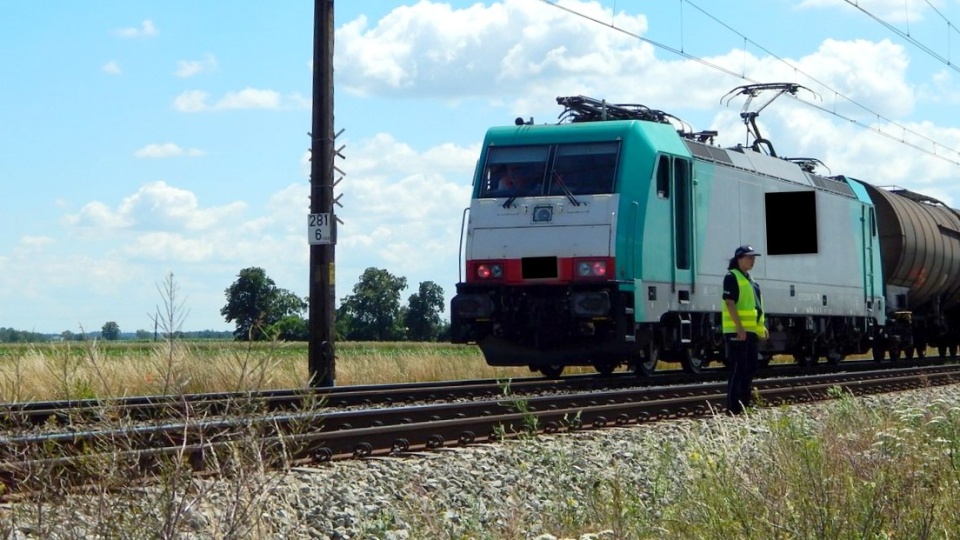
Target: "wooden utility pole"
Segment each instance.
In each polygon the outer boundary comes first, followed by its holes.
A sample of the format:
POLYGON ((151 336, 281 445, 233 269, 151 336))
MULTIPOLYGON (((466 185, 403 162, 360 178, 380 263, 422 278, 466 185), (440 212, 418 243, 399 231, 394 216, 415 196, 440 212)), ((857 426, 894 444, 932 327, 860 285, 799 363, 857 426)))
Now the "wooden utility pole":
POLYGON ((308 358, 311 385, 321 387, 335 386, 335 259, 336 219, 333 213, 334 161, 334 136, 333 128, 334 106, 333 94, 334 0, 315 0, 314 17, 314 32, 311 169, 311 196, 308 234, 310 245, 310 287, 309 318, 310 332, 308 358))

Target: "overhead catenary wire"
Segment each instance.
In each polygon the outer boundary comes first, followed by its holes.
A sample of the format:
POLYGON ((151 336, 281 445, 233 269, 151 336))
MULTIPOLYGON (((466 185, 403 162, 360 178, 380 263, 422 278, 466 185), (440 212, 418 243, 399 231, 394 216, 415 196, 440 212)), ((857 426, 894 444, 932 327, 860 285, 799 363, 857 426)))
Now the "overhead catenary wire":
MULTIPOLYGON (((681 7, 685 2, 742 39, 753 46, 834 94, 835 102, 833 110, 793 95, 788 95, 793 99, 867 130, 926 154, 956 165, 960 165, 960 152, 883 115, 860 103, 805 72, 797 66, 781 57, 701 8, 690 0, 680 0, 681 7), (875 127, 861 120, 844 115, 836 110, 837 97, 862 110, 878 120, 875 127), (903 134, 899 137, 884 131, 880 126, 881 121, 897 128, 903 134), (930 144, 932 148, 926 148, 915 142, 907 141, 906 133, 930 144)), ((737 73, 727 68, 686 52, 683 48, 679 49, 639 35, 617 26, 613 20, 608 23, 559 4, 554 0, 539 0, 546 4, 628 36, 675 55, 688 59, 715 70, 751 83, 763 82, 747 77, 745 72, 737 73)))
MULTIPOLYGON (((960 67, 952 63, 949 58, 942 55, 936 52, 929 46, 921 42, 911 35, 909 29, 909 13, 907 14, 908 28, 906 32, 901 30, 891 23, 883 19, 874 13, 860 5, 859 3, 851 0, 843 0, 876 22, 910 43, 931 57, 939 61, 954 71, 960 73, 960 67)), ((947 25, 948 35, 948 44, 950 28, 956 31, 956 27, 938 10, 928 1, 927 4, 934 10, 947 25)), ((947 53, 949 56, 949 46, 947 53)))
POLYGON ((960 151, 950 148, 931 138, 907 127, 877 112, 836 90, 799 67, 771 51, 706 11, 690 0, 679 0, 683 3, 687 3, 731 32, 741 37, 754 46, 800 74, 834 93, 835 99, 834 110, 829 110, 814 102, 806 101, 795 95, 788 96, 812 107, 852 123, 857 126, 877 133, 891 140, 952 163, 960 165, 960 151), (836 110, 836 101, 838 97, 877 119, 877 128, 854 118, 843 115, 836 110), (900 129, 902 133, 909 134, 926 141, 932 145, 932 150, 925 149, 917 144, 908 142, 905 135, 899 138, 879 128, 881 121, 900 129), (956 155, 953 159, 937 152, 937 147, 956 155))

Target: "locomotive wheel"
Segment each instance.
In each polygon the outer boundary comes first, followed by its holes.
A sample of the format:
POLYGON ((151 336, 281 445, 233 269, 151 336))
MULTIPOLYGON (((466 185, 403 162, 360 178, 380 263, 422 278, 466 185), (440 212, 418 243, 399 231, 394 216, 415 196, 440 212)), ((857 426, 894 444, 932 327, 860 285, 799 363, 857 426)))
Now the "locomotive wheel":
POLYGON ((797 365, 803 367, 807 367, 812 366, 815 362, 815 358, 810 352, 806 351, 801 351, 793 355, 795 361, 797 365))
POLYGON ((830 365, 837 365, 846 357, 835 349, 830 349, 824 357, 830 365))
POLYGON ((540 366, 538 369, 545 377, 550 378, 559 378, 564 370, 564 366, 560 365, 549 365, 547 366, 540 366))
POLYGON ((688 349, 681 352, 681 364, 682 368, 685 373, 697 374, 701 373, 708 363, 703 357, 688 349))
POLYGON ((594 365, 597 372, 602 376, 610 376, 614 371, 616 367, 616 364, 607 362, 599 362, 594 365))
POLYGON ((795 361, 798 366, 807 367, 814 365, 817 361, 817 357, 814 352, 814 347, 812 343, 808 343, 797 348, 793 355, 795 361))
POLYGON ((700 359, 701 363, 701 370, 710 366, 712 353, 711 350, 706 343, 699 343, 691 349, 691 356, 700 359))
POLYGON ((656 370, 659 357, 659 349, 656 344, 650 343, 645 348, 642 355, 637 355, 634 367, 635 374, 642 376, 652 376, 656 370))

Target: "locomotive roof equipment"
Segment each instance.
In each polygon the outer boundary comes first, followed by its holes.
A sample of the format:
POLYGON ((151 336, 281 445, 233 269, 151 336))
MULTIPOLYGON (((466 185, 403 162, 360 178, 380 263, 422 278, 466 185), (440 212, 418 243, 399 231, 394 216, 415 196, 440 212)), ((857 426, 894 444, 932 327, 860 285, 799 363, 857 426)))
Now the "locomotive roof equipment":
POLYGON ((783 94, 788 93, 795 96, 800 89, 806 90, 818 98, 820 97, 815 92, 797 83, 760 83, 740 86, 730 91, 721 99, 721 104, 725 99, 727 106, 733 98, 739 95, 748 96, 741 110, 740 116, 747 127, 748 133, 754 137, 754 141, 748 146, 755 151, 760 152, 760 145, 766 146, 769 156, 778 157, 771 142, 761 136, 756 120, 762 110, 783 94), (767 91, 777 91, 774 95, 769 98, 753 111, 749 110, 754 98, 767 91))

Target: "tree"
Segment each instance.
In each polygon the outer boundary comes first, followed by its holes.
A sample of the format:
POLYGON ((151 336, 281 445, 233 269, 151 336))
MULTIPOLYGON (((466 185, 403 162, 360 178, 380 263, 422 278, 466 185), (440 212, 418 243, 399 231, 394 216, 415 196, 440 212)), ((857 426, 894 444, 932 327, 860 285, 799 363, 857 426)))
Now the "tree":
POLYGON ((267 333, 272 337, 279 340, 288 341, 305 341, 309 340, 309 328, 308 321, 297 315, 290 315, 285 317, 270 327, 267 333))
POLYGON ((118 340, 120 336, 120 328, 118 324, 113 321, 109 321, 102 326, 101 337, 105 340, 111 341, 118 340))
POLYGON ((436 341, 440 330, 441 322, 440 314, 444 306, 444 294, 443 289, 432 281, 426 281, 420 283, 418 292, 409 297, 407 310, 404 315, 404 322, 407 338, 411 341, 436 341))
POLYGON ((399 326, 400 292, 407 287, 406 278, 394 276, 385 270, 370 267, 366 269, 353 289, 353 294, 345 297, 341 301, 338 317, 342 316, 350 322, 344 337, 349 340, 362 341, 385 341, 401 339, 403 333, 399 326))
POLYGON ((347 340, 349 335, 351 335, 351 329, 353 326, 353 317, 346 306, 342 305, 336 310, 335 325, 335 336, 336 340, 347 340))
POLYGON ((45 335, 29 331, 18 330, 11 328, 0 327, 0 342, 9 343, 22 343, 41 342, 48 341, 48 339, 45 335))
POLYGON ((267 276, 264 270, 258 267, 252 267, 241 270, 237 279, 225 292, 227 304, 220 310, 226 321, 236 323, 235 338, 239 340, 263 340, 271 337, 266 330, 287 316, 300 316, 307 307, 306 302, 287 290, 278 288, 273 280, 267 276))

